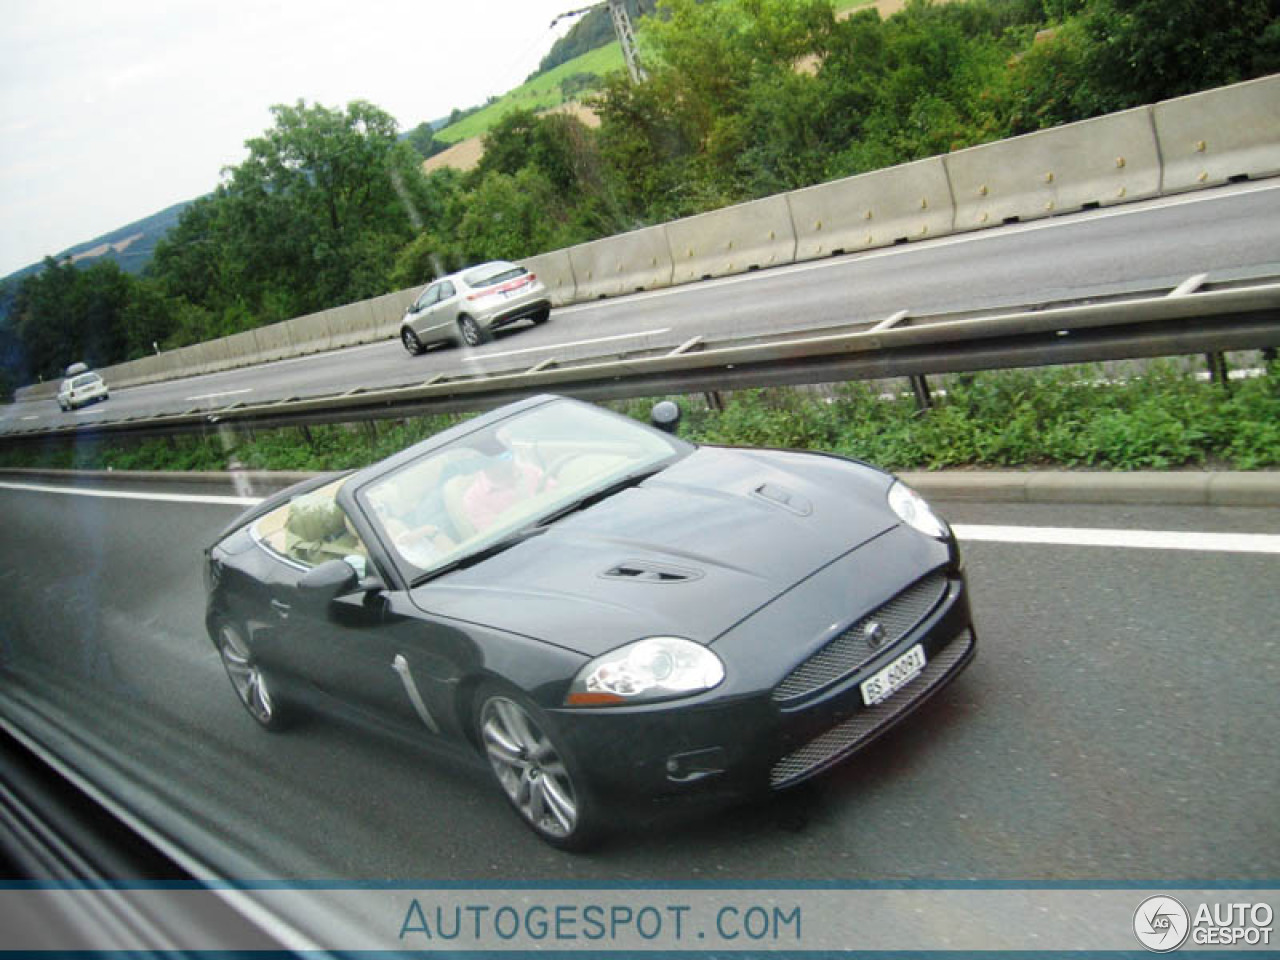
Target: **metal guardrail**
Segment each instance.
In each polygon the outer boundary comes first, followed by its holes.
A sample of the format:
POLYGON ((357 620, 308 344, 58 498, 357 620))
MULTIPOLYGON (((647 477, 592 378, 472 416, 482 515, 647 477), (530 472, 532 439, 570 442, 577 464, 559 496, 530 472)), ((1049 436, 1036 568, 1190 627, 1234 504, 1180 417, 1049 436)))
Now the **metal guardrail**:
POLYGON ((1016 311, 913 316, 905 310, 879 321, 809 332, 720 341, 694 338, 673 349, 570 360, 551 357, 536 364, 481 374, 438 375, 417 385, 246 405, 242 403, 118 421, 9 432, 0 441, 66 436, 150 436, 205 432, 230 426, 256 429, 365 421, 488 408, 528 394, 552 391, 594 400, 621 399, 669 393, 893 377, 1265 348, 1280 347, 1280 278, 1268 277, 1209 288, 1196 276, 1170 290, 1152 291, 1103 301, 1028 305, 1016 311))

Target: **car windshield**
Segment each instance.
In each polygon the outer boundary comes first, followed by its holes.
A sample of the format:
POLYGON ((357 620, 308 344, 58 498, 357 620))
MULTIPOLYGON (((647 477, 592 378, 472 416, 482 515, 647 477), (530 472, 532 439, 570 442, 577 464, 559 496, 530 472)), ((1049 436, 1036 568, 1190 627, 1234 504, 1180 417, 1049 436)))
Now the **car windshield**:
POLYGON ((95 384, 99 382, 101 378, 98 374, 91 373, 76 377, 71 384, 72 388, 81 388, 95 384))
POLYGON ((491 265, 475 270, 463 276, 464 281, 472 288, 481 288, 503 282, 524 275, 527 271, 523 267, 507 264, 505 269, 501 269, 502 265, 491 265))
POLYGON ((607 494, 668 465, 693 449, 689 444, 629 420, 573 401, 547 403, 468 434, 363 487, 358 498, 407 580, 413 583, 476 559, 567 514, 577 506, 607 494))

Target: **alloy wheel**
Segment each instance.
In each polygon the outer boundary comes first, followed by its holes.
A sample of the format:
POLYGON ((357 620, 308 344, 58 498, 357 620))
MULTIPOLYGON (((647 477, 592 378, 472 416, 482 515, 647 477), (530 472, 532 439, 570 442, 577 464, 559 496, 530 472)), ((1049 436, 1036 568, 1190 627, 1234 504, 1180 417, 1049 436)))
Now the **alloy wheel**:
POLYGON ((463 338, 468 346, 475 347, 486 343, 490 338, 484 329, 470 316, 465 316, 459 321, 463 338))
POLYGON ((219 634, 219 650, 224 667, 236 693, 253 718, 265 727, 270 727, 275 719, 275 705, 265 677, 237 632, 229 626, 223 626, 219 634))
POLYGON ((572 778, 562 758, 551 740, 521 705, 506 697, 494 696, 485 703, 480 716, 480 728, 486 753, 496 776, 514 806, 535 829, 551 838, 563 839, 572 836, 579 820, 579 802, 572 778))

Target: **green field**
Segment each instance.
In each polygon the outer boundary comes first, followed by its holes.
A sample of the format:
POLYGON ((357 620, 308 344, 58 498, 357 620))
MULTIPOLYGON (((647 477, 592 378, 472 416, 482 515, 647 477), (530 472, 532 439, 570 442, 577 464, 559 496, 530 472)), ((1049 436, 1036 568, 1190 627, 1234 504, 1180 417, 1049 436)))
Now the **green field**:
POLYGON ((520 109, 547 110, 566 102, 559 85, 563 79, 579 73, 593 73, 602 77, 611 71, 624 69, 625 65, 620 46, 616 41, 567 62, 510 91, 493 103, 457 123, 444 127, 434 135, 437 140, 455 143, 483 134, 510 112, 520 109))
MULTIPOLYGON (((442 128, 433 135, 438 140, 452 145, 483 134, 510 112, 520 109, 547 110, 567 102, 558 84, 567 77, 580 73, 593 73, 601 77, 612 71, 626 69, 620 45, 614 42, 567 62, 515 88, 482 109, 458 122, 442 128)), ((835 0, 833 6, 837 13, 872 5, 876 0, 835 0)))

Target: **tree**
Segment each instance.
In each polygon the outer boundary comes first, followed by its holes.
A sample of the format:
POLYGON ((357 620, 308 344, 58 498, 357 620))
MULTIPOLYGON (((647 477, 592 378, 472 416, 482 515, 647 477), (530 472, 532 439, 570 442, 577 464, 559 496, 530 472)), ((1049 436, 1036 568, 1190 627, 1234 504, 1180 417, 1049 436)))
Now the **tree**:
POLYGON ((493 259, 517 259, 558 247, 561 235, 558 225, 563 216, 554 187, 537 168, 527 167, 512 175, 498 172, 490 172, 467 197, 465 212, 457 227, 456 244, 464 260, 470 263, 493 259))
POLYGON ((153 274, 168 294, 211 312, 223 332, 281 320, 388 292, 395 254, 423 227, 436 201, 421 172, 420 159, 411 146, 398 140, 396 121, 379 108, 359 100, 340 110, 301 102, 273 107, 274 126, 246 143, 250 154, 240 166, 229 168, 215 193, 189 207, 170 239, 157 252, 153 274))
POLYGON ((406 136, 406 141, 419 155, 423 159, 427 159, 449 148, 449 143, 434 139, 434 127, 429 123, 423 122, 416 127, 406 136))
POLYGON ((1163 100, 1273 72, 1280 63, 1280 4, 1273 0, 1222 0, 1216 3, 1199 3, 1194 0, 1079 0, 1062 8, 1052 37, 1033 46, 1016 66, 1008 94, 1008 110, 1015 133, 1061 124, 1163 100))
POLYGON ((1251 77, 1258 45, 1279 12, 1273 0, 1219 0, 1210 4, 1193 0, 1090 0, 1083 15, 1085 29, 1093 42, 1085 65, 1100 89, 1103 109, 1116 110, 1188 94, 1202 89, 1229 84, 1251 77))
POLYGON ((47 379, 57 378, 68 364, 82 360, 93 366, 103 366, 125 359, 127 351, 123 315, 134 293, 135 280, 123 272, 114 261, 103 260, 81 271, 68 260, 58 261, 46 256, 42 270, 24 279, 16 296, 14 333, 21 343, 31 372, 47 379))
POLYGON ((625 210, 648 221, 655 216, 681 215, 751 196, 750 178, 742 176, 741 156, 759 141, 749 116, 753 102, 764 90, 775 91, 804 58, 822 54, 835 17, 828 0, 720 0, 711 4, 690 0, 664 0, 657 16, 646 20, 646 66, 650 80, 638 86, 611 76, 595 104, 601 116, 601 150, 625 210))

